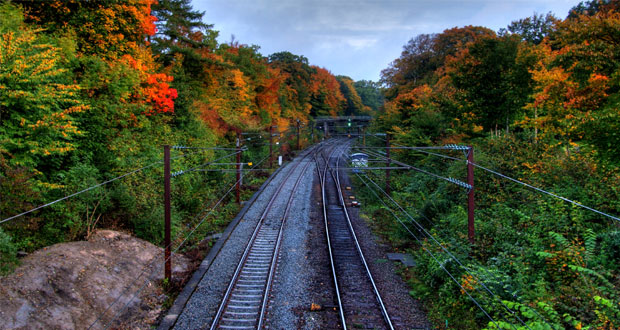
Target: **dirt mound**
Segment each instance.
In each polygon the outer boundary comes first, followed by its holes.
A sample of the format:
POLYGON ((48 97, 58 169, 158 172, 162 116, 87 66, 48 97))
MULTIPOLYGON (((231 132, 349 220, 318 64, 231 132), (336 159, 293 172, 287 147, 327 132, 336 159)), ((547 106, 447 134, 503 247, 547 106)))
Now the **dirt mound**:
MULTIPOLYGON (((158 283, 163 278, 163 266, 161 261, 155 260, 152 267, 143 273, 143 268, 155 258, 162 259, 162 249, 127 234, 108 230, 100 230, 87 241, 57 244, 35 252, 25 257, 13 274, 0 278, 0 295, 3 301, 0 305, 0 329, 86 329, 119 297, 116 302, 95 325, 92 329, 103 329, 117 313, 122 323, 112 323, 110 327, 117 328, 147 329, 155 323, 166 297, 158 283), (134 293, 142 286, 142 291, 134 297, 134 293)), ((186 273, 190 262, 182 256, 174 256, 173 273, 186 273)))

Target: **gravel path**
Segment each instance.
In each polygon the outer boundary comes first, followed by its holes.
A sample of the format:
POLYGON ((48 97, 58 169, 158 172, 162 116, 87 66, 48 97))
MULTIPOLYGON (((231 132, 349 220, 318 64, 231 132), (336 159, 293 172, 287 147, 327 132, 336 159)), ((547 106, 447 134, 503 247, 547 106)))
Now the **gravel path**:
MULTIPOLYGON (((287 173, 293 169, 293 163, 289 163, 272 181, 249 209, 221 249, 190 298, 175 324, 174 329, 196 329, 207 328, 211 323, 212 317, 216 312, 218 307, 251 235, 270 198, 282 183, 287 173)), ((270 213, 281 214, 284 209, 286 198, 279 198, 274 204, 270 213)), ((280 196, 288 196, 295 180, 288 180, 280 196)), ((301 171, 301 166, 296 169, 297 173, 301 171)))

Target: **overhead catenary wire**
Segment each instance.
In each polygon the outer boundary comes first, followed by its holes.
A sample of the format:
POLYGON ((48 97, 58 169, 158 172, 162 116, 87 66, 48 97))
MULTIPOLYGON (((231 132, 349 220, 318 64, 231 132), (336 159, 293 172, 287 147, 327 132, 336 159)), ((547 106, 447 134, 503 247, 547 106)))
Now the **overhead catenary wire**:
POLYGON ((164 162, 158 161, 135 170, 128 172, 124 174, 95 185, 89 187, 56 200, 36 207, 27 211, 21 213, 4 219, 0 221, 0 224, 4 223, 31 213, 38 210, 52 205, 70 198, 97 188, 118 180, 133 174, 144 170, 164 162))
MULTIPOLYGON (((555 197, 559 198, 568 202, 577 203, 545 191, 542 189, 537 188, 514 179, 497 172, 487 169, 481 166, 471 162, 472 165, 491 172, 497 175, 516 182, 527 186, 538 191, 550 194, 555 197)), ((400 149, 413 149, 416 151, 454 160, 461 161, 465 160, 466 165, 467 164, 467 160, 439 154, 434 153, 422 150, 415 150, 420 148, 408 148, 405 146, 398 144, 394 144, 402 147, 406 147, 400 149)), ((554 328, 537 310, 531 307, 526 305, 526 306, 545 322, 548 325, 552 328, 554 328)), ((601 214, 606 215, 606 214, 597 210, 584 206, 580 204, 577 205, 601 214)), ((484 272, 496 278, 497 276, 488 271, 485 267, 481 267, 484 272)), ((519 297, 513 294, 514 299, 519 297)), ((424 217, 426 218, 423 213, 419 213, 424 217)), ((458 244, 457 247, 462 249, 458 244)), ((376 149, 382 149, 381 147, 376 149)), ((503 285, 506 284, 502 282, 503 285)), ((365 173, 366 175, 369 173, 365 173)), ((427 219, 429 222, 431 221, 427 219)))
POLYGON ((382 158, 387 161, 392 162, 399 165, 425 174, 436 178, 442 180, 446 181, 467 189, 473 188, 469 185, 456 179, 442 176, 425 170, 396 160, 371 151, 370 154, 373 154, 373 156, 382 158))
POLYGON ((191 172, 196 170, 214 163, 218 161, 235 155, 242 152, 244 150, 242 149, 237 149, 236 151, 225 155, 214 160, 212 160, 202 164, 189 169, 176 172, 177 173, 182 174, 191 172))
POLYGON ((405 229, 412 237, 414 237, 419 244, 448 275, 470 299, 485 315, 495 326, 499 328, 498 324, 484 308, 459 282, 446 268, 443 263, 439 261, 437 257, 427 248, 423 244, 422 240, 415 235, 395 213, 378 195, 359 174, 356 174, 358 178, 362 181, 377 198, 384 206, 397 220, 405 229))
MULTIPOLYGON (((442 234, 449 237, 450 233, 445 229, 439 228, 436 227, 434 222, 430 219, 420 210, 416 208, 414 208, 415 212, 419 215, 421 219, 425 220, 429 227, 432 227, 437 231, 442 234)), ((451 243, 452 246, 457 248, 459 252, 465 254, 467 253, 466 249, 462 246, 458 244, 454 243, 451 243)), ((379 174, 374 172, 365 172, 364 174, 367 176, 371 175, 375 176, 375 179, 380 179, 379 174)))
MULTIPOLYGON (((526 183, 519 180, 498 172, 485 167, 474 162, 470 162, 473 166, 503 178, 524 186, 540 193, 542 193, 572 204, 578 207, 583 208, 614 220, 620 221, 620 217, 612 215, 607 213, 582 204, 576 201, 563 197, 551 192, 546 190, 526 183)), ((444 146, 435 146, 413 147, 409 147, 399 144, 399 147, 403 147, 411 149, 422 152, 426 149, 429 150, 433 149, 438 150, 442 149, 444 150, 448 149, 444 146)), ((456 158, 444 155, 427 152, 427 153, 446 158, 455 160, 459 160, 463 161, 463 159, 456 158)), ((386 140, 378 136, 372 135, 376 138, 386 140)), ((381 149, 381 147, 376 147, 377 149, 381 149)), ((469 161, 465 160, 466 164, 469 161)))
MULTIPOLYGON (((432 235, 422 226, 401 206, 378 185, 371 179, 367 177, 369 181, 373 183, 377 188, 380 191, 385 195, 387 199, 391 201, 398 209, 410 219, 410 222, 416 226, 419 232, 423 233, 435 243, 439 247, 453 259, 462 268, 475 280, 490 294, 493 298, 498 300, 502 306, 514 316, 524 325, 529 329, 529 326, 511 309, 491 290, 489 289, 487 285, 471 272, 471 269, 465 265, 448 250, 432 235)), ((553 328, 547 321, 543 317, 543 321, 549 325, 553 328)), ((535 311, 536 310, 528 306, 530 309, 535 311)), ((479 291, 475 286, 474 288, 479 291)), ((535 313, 540 316, 537 312, 535 313)))
MULTIPOLYGON (((234 183, 224 194, 211 209, 189 233, 185 238, 172 252, 169 258, 165 258, 164 262, 170 259, 185 243, 204 222, 233 190, 235 187, 242 179, 240 179, 234 183)), ((117 303, 124 294, 127 289, 132 287, 140 277, 142 277, 147 269, 152 267, 158 257, 154 257, 148 265, 144 267, 142 271, 113 302, 109 305, 89 327, 90 330, 109 310, 113 306, 117 303)), ((126 309, 129 304, 144 288, 151 280, 149 275, 145 281, 145 282, 132 296, 127 302, 113 317, 105 326, 106 330, 115 321, 122 311, 126 309)), ((256 167, 263 163, 269 156, 262 159, 253 166, 256 167)), ((172 242, 176 242, 182 233, 181 231, 172 242)), ((200 214, 205 211, 208 207, 204 207, 198 214, 200 214)), ((196 220, 199 216, 194 217, 196 220)), ((163 249, 170 247, 169 245, 163 249)), ((163 254, 163 251, 159 254, 163 254)))
MULTIPOLYGON (((108 184, 128 176, 152 167, 159 164, 163 164, 163 160, 159 160, 145 166, 128 172, 116 177, 95 185, 86 188, 53 201, 43 204, 29 210, 16 215, 11 216, 2 220, 0 220, 0 224, 19 218, 23 216, 44 208, 55 204, 94 189, 108 184)), ((189 153, 185 153, 171 158, 171 160, 174 160, 189 156, 198 153, 203 152, 203 150, 199 150, 189 153)))
MULTIPOLYGON (((498 281, 504 287, 506 287, 506 283, 505 283, 496 277, 498 276, 492 273, 485 267, 480 267, 486 274, 493 277, 495 281, 498 281)), ((553 329, 555 329, 537 310, 529 306, 526 306, 539 317, 553 329)), ((451 246, 458 248, 461 253, 466 254, 466 250, 461 246, 457 244, 451 246)), ((422 217, 426 219, 429 224, 432 223, 428 217, 423 213, 416 209, 416 210, 422 217)), ((512 297, 520 301, 520 297, 515 294, 511 293, 510 294, 512 297)), ((441 233, 449 237, 449 233, 445 230, 440 230, 441 233)), ((369 181, 373 180, 368 177, 368 173, 364 173, 369 181)), ((489 280, 489 278, 485 276, 482 277, 486 280, 489 280)), ((376 184, 374 181, 373 183, 375 186, 376 184)), ((384 205, 386 204, 382 201, 381 201, 384 205)), ((445 244, 440 242, 439 244, 445 244)), ((376 192, 375 195, 376 197, 376 192)))
POLYGON ((583 208, 596 213, 612 219, 620 222, 620 218, 601 211, 587 206, 580 203, 558 195, 543 189, 534 186, 508 176, 493 170, 489 169, 478 164, 473 162, 470 162, 473 166, 481 169, 503 178, 524 186, 534 190, 541 193, 546 194, 572 204, 581 208, 583 208))
POLYGON ((192 149, 197 150, 195 149, 202 150, 228 150, 226 151, 236 150, 236 148, 213 147, 191 147, 180 145, 174 145, 170 147, 172 148, 170 149, 177 150, 192 149))

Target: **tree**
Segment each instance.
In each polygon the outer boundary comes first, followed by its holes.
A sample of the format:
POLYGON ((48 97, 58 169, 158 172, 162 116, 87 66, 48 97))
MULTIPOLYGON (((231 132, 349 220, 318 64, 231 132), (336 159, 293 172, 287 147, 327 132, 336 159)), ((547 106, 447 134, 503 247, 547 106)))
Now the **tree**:
POLYGON ((74 119, 75 115, 89 109, 79 98, 80 87, 72 83, 69 72, 63 67, 62 50, 53 44, 38 31, 27 28, 22 22, 21 12, 10 4, 5 3, 0 6, 0 16, 11 18, 0 22, 0 131, 1 143, 0 152, 5 157, 11 159, 12 164, 35 168, 41 159, 48 159, 55 156, 64 155, 76 148, 73 139, 81 133, 74 119))
POLYGON ((382 71, 380 82, 387 87, 385 95, 388 100, 392 100, 401 92, 407 92, 414 88, 425 84, 432 85, 441 79, 445 73, 442 69, 447 58, 451 57, 466 48, 468 44, 486 36, 496 36, 493 31, 484 27, 472 26, 467 26, 462 28, 454 28, 445 30, 440 34, 423 34, 411 39, 404 47, 400 57, 392 62, 388 68, 382 71))
POLYGON ((589 1, 581 1, 578 5, 573 7, 569 12, 567 19, 573 19, 577 18, 582 15, 589 16, 593 16, 600 12, 608 11, 613 10, 617 11, 620 9, 620 5, 617 1, 611 0, 591 0, 589 1))
POLYGON ((340 85, 335 77, 326 69, 313 66, 315 72, 311 77, 310 88, 311 98, 310 103, 312 106, 310 110, 310 115, 315 116, 324 116, 326 115, 335 116, 339 115, 341 111, 346 105, 346 100, 340 90, 340 85))
POLYGON ((342 76, 335 76, 340 85, 340 90, 342 94, 346 100, 346 106, 344 110, 344 115, 355 115, 368 114, 371 110, 370 108, 364 105, 354 86, 354 82, 350 77, 342 76))
POLYGON ((108 59, 116 59, 125 54, 131 54, 140 46, 146 44, 146 37, 154 34, 156 18, 151 15, 151 6, 156 0, 135 0, 119 1, 111 0, 91 1, 69 0, 65 1, 55 0, 45 4, 24 0, 13 1, 25 9, 27 22, 37 24, 46 28, 50 32, 65 32, 69 28, 74 35, 77 42, 78 52, 86 54, 97 54, 108 59))
POLYGON ((377 112, 384 102, 383 96, 381 92, 380 84, 372 81, 366 80, 362 80, 354 82, 354 86, 364 105, 369 107, 372 111, 377 112))
POLYGON ((436 57, 434 45, 437 35, 433 34, 421 34, 412 39, 404 46, 400 57, 392 62, 389 67, 381 72, 381 83, 389 88, 388 98, 393 97, 396 92, 407 88, 421 85, 428 81, 430 77, 441 64, 441 60, 436 57))
POLYGON ((164 66, 169 66, 177 54, 182 54, 183 66, 190 69, 196 69, 192 66, 206 59, 199 52, 199 50, 214 50, 217 46, 216 38, 219 33, 213 29, 213 24, 207 24, 202 21, 205 13, 193 10, 190 0, 159 0, 153 7, 153 15, 157 17, 156 26, 156 31, 151 39, 153 51, 160 56, 158 59, 164 66))
POLYGON ((448 72, 455 87, 464 92, 461 101, 463 108, 462 112, 470 112, 476 116, 476 121, 488 130, 503 126, 508 130, 512 120, 518 117, 527 101, 532 89, 532 80, 528 69, 532 64, 530 60, 518 59, 521 39, 517 36, 505 36, 503 37, 486 37, 470 44, 468 48, 460 53, 450 61, 448 72))
POLYGON ((285 76, 284 83, 281 92, 282 115, 286 116, 290 113, 298 112, 303 113, 309 111, 311 94, 310 90, 311 78, 314 73, 316 73, 316 69, 311 67, 308 63, 308 59, 303 56, 295 55, 289 52, 280 52, 269 55, 268 60, 272 67, 278 68, 285 76))
POLYGON ((517 34, 521 36, 523 40, 533 44, 538 44, 542 42, 544 38, 553 32, 555 25, 559 21, 552 13, 548 13, 544 16, 536 13, 532 16, 514 21, 505 29, 500 29, 500 35, 513 34, 517 34))

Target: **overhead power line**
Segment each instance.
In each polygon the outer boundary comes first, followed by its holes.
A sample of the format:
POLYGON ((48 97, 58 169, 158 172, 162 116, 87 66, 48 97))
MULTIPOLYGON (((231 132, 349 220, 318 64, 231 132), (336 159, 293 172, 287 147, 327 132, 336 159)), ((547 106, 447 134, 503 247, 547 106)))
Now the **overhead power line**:
POLYGON ((56 200, 39 206, 32 209, 13 216, 7 218, 0 221, 0 225, 1 224, 20 217, 26 215, 43 208, 47 207, 75 196, 94 189, 110 183, 114 181, 118 180, 130 175, 141 171, 162 163, 162 161, 158 161, 150 164, 141 168, 128 172, 122 175, 93 186, 89 187, 56 200))
POLYGON ((529 188, 541 193, 554 197, 577 206, 588 210, 612 219, 620 222, 620 218, 587 206, 580 203, 558 195, 543 189, 534 186, 508 176, 493 170, 489 169, 478 164, 472 162, 471 164, 476 167, 491 173, 495 175, 511 181, 529 188))
MULTIPOLYGON (((164 262, 170 259, 189 239, 194 233, 215 210, 233 190, 236 185, 241 179, 230 186, 230 187, 212 207, 208 213, 204 215, 197 225, 192 228, 187 235, 172 252, 169 258, 165 258, 164 262)), ((119 302, 121 297, 124 296, 126 291, 130 288, 145 274, 146 270, 152 267, 159 258, 155 256, 142 270, 142 271, 127 287, 98 317, 89 327, 90 329, 103 318, 103 317, 113 306, 119 302)), ((124 306, 117 311, 110 321, 106 324, 105 329, 109 328, 118 317, 122 311, 126 309, 131 302, 146 286, 151 280, 152 272, 145 280, 144 284, 138 288, 124 306)), ((265 161, 270 156, 267 156, 255 164, 252 169, 257 167, 265 161)), ((204 207, 192 221, 198 218, 201 213, 205 211, 208 207, 204 207)), ((171 242, 176 242, 180 238, 183 233, 181 232, 171 242)), ((164 250, 172 245, 172 243, 170 243, 170 246, 164 247, 164 250)), ((163 249, 162 251, 158 256, 163 254, 163 249)))

